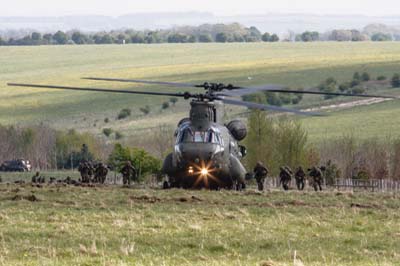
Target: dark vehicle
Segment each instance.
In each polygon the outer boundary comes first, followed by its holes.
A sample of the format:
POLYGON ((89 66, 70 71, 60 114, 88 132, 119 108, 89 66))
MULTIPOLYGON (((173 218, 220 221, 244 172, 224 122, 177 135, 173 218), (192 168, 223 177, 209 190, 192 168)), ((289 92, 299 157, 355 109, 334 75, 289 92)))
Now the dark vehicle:
POLYGON ((202 89, 206 92, 163 92, 103 89, 99 88, 72 87, 49 85, 8 83, 9 86, 44 88, 82 91, 136 94, 159 96, 180 97, 186 99, 191 99, 189 116, 181 120, 178 124, 175 134, 176 141, 172 151, 164 160, 162 171, 167 177, 163 187, 200 188, 204 187, 213 189, 226 188, 232 188, 243 189, 247 171, 240 161, 246 154, 246 148, 239 144, 246 136, 247 132, 245 123, 239 120, 224 121, 224 104, 243 106, 252 109, 267 110, 309 115, 317 115, 313 113, 274 106, 268 106, 251 102, 247 102, 234 98, 262 91, 308 94, 392 98, 386 96, 313 91, 299 90, 290 90, 278 85, 269 85, 247 88, 234 86, 230 84, 210 83, 196 84, 126 79, 102 78, 83 78, 90 80, 148 84, 178 87, 183 88, 202 89))
POLYGON ((27 172, 31 171, 32 168, 29 160, 17 159, 18 160, 14 160, 6 161, 0 165, 0 171, 9 172, 27 172))

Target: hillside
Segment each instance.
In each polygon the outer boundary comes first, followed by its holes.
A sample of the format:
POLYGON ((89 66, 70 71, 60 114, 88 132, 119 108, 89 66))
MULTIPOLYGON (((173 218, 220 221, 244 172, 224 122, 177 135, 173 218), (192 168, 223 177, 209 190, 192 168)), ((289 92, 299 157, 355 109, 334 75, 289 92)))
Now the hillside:
MULTIPOLYGON (((20 47, 0 47, 0 124, 31 124, 44 123, 57 128, 74 128, 99 134, 105 126, 121 130, 127 135, 132 135, 162 123, 174 124, 188 112, 188 103, 182 100, 178 101, 177 105, 161 112, 161 104, 169 99, 164 97, 153 97, 116 95, 82 92, 58 91, 6 87, 6 82, 15 82, 87 86, 94 86, 104 88, 130 88, 161 91, 179 91, 173 88, 160 88, 152 86, 145 86, 86 81, 78 79, 83 76, 100 76, 190 82, 219 81, 249 86, 270 83, 285 84, 294 88, 314 86, 329 76, 335 77, 339 82, 350 80, 354 71, 368 71, 372 76, 383 75, 390 76, 395 72, 399 72, 400 46, 395 43, 254 43, 250 44, 189 44, 82 46, 20 47), (132 108, 133 115, 127 120, 114 120, 121 108, 132 108), (146 105, 151 106, 151 113, 145 117, 138 109, 146 105), (106 125, 103 121, 108 117, 111 122, 106 125)), ((366 110, 371 121, 379 113, 374 106, 362 107, 349 111, 338 112, 328 118, 308 118, 303 120, 311 135, 320 138, 328 131, 340 135, 347 127, 332 123, 344 117, 351 128, 353 117, 359 121, 364 121, 366 110)), ((380 135, 383 129, 388 134, 399 135, 398 131, 379 119, 381 124, 368 123, 370 129, 362 132, 367 136, 380 135)), ((302 103, 303 107, 321 104, 321 97, 305 97, 302 103)), ((380 104, 376 106, 391 106, 391 122, 396 123, 397 102, 380 104)), ((332 102, 343 101, 343 99, 336 99, 332 102)))

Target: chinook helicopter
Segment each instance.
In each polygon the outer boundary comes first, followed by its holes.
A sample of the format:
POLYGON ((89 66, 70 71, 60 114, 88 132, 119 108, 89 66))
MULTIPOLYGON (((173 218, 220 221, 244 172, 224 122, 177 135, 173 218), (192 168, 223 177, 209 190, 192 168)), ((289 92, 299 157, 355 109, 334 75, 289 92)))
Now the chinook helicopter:
POLYGON ((212 189, 226 188, 230 189, 234 188, 239 189, 244 188, 245 178, 247 172, 240 160, 246 155, 246 148, 238 143, 247 136, 246 125, 239 120, 233 120, 226 124, 223 120, 224 114, 224 104, 242 106, 252 109, 266 110, 299 114, 304 115, 319 115, 321 114, 243 101, 235 98, 261 91, 302 94, 383 98, 393 98, 389 96, 362 94, 352 94, 306 90, 291 90, 279 85, 267 85, 256 87, 241 87, 228 84, 206 82, 202 84, 197 84, 129 79, 86 77, 87 80, 134 83, 148 84, 184 88, 202 88, 206 91, 202 93, 181 92, 175 93, 108 89, 30 84, 8 83, 8 86, 26 87, 82 91, 137 94, 156 96, 180 97, 186 99, 191 99, 189 117, 181 119, 178 124, 175 133, 176 140, 173 151, 165 158, 161 172, 166 175, 167 179, 164 183, 164 188, 200 188, 204 187, 212 189))

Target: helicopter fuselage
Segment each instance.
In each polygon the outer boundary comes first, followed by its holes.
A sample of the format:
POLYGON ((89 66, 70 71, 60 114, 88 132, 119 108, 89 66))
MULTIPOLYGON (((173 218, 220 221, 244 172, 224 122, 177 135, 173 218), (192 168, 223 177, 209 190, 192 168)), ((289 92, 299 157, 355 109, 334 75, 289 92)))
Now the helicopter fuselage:
POLYGON ((206 187, 213 188, 230 188, 238 182, 243 182, 246 171, 240 161, 243 155, 237 140, 233 137, 227 127, 218 121, 216 104, 211 102, 197 102, 193 101, 190 118, 183 119, 179 124, 175 134, 176 140, 173 152, 167 156, 164 162, 163 169, 164 174, 168 176, 171 186, 175 187, 192 188, 206 187))

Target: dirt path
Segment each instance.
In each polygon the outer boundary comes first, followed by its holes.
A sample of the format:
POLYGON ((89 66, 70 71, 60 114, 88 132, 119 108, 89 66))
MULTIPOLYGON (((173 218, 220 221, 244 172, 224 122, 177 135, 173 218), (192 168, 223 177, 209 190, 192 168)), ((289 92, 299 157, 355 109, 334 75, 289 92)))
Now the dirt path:
POLYGON ((352 108, 358 106, 362 106, 374 104, 392 100, 394 99, 376 98, 371 98, 369 99, 359 100, 348 102, 341 103, 316 107, 308 108, 309 109, 304 109, 301 111, 308 111, 306 112, 326 110, 339 109, 345 109, 352 108))

